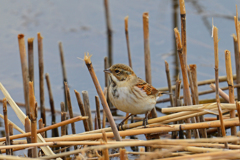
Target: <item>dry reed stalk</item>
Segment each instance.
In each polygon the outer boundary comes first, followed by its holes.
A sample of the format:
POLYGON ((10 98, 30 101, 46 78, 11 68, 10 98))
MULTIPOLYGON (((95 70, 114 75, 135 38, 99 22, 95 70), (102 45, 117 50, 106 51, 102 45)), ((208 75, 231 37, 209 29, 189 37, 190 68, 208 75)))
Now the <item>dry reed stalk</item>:
POLYGON ((21 62, 22 74, 23 82, 24 94, 25 106, 26 110, 26 114, 28 117, 30 113, 29 108, 29 100, 28 93, 29 95, 28 90, 28 80, 29 82, 28 73, 27 61, 26 52, 24 38, 24 34, 19 34, 18 36, 19 50, 21 62))
MULTIPOLYGON (((104 160, 109 160, 109 155, 108 148, 106 148, 102 150, 103 152, 103 154, 104 160)), ((103 145, 107 144, 107 138, 106 134, 104 130, 102 130, 102 135, 103 139, 102 137, 103 141, 102 143, 103 145)))
POLYGON ((236 108, 238 115, 239 121, 240 123, 240 102, 236 102, 236 108))
MULTIPOLYGON (((35 100, 33 84, 32 82, 29 82, 29 96, 30 112, 31 128, 31 143, 37 143, 37 110, 35 104, 35 100)), ((34 147, 32 150, 32 157, 34 158, 38 157, 37 148, 38 147, 34 147)))
MULTIPOLYGON (((229 102, 229 96, 223 91, 219 88, 218 90, 219 94, 222 98, 228 102, 229 102)), ((211 83, 210 88, 216 92, 216 87, 213 83, 212 85, 211 83)), ((229 88, 229 87, 228 86, 228 88, 229 88)))
POLYGON ((127 154, 126 149, 123 149, 121 147, 119 153, 120 151, 120 160, 126 160, 127 158, 127 154))
MULTIPOLYGON (((66 135, 67 131, 67 126, 65 125, 64 124, 61 128, 61 136, 62 136, 66 135)), ((66 119, 66 112, 62 112, 61 115, 61 121, 65 121, 66 119)), ((65 150, 61 151, 64 152, 65 152, 65 150)), ((64 147, 63 145, 62 150, 64 147)), ((63 104, 65 103, 63 102, 62 102, 63 104)))
POLYGON ((107 117, 114 134, 115 138, 117 141, 121 141, 121 139, 118 132, 116 125, 113 119, 109 108, 105 97, 102 91, 101 87, 97 78, 93 67, 92 64, 89 54, 88 52, 88 54, 84 56, 84 60, 87 67, 91 76, 95 86, 98 94, 102 103, 104 109, 106 113, 106 115, 107 117))
MULTIPOLYGON (((13 134, 13 125, 12 124, 8 124, 9 128, 9 135, 12 136, 13 134)), ((10 145, 13 145, 13 141, 11 139, 10 141, 10 145)), ((11 149, 11 155, 13 155, 13 149, 11 149)))
POLYGON ((104 0, 105 17, 106 19, 107 34, 108 50, 108 65, 111 66, 112 66, 113 62, 112 53, 112 29, 111 25, 110 16, 109 7, 108 0, 104 0))
MULTIPOLYGON (((1 153, 0 158, 0 159, 9 160, 32 160, 32 158, 25 157, 21 157, 13 155, 2 155, 1 153)), ((42 160, 39 158, 35 158, 35 160, 42 160)))
MULTIPOLYGON (((29 118, 27 117, 25 120, 25 130, 26 134, 27 132, 31 132, 31 123, 29 118)), ((28 157, 32 157, 32 149, 29 149, 28 152, 28 157)), ((28 136, 27 138, 27 142, 28 144, 31 143, 31 137, 28 136)))
MULTIPOLYGON (((236 58, 236 83, 239 84, 240 82, 240 62, 239 64, 240 58, 240 38, 239 31, 240 33, 238 18, 238 14, 237 5, 236 8, 236 16, 234 16, 234 20, 235 24, 236 34, 238 36, 235 36, 234 41, 234 42, 235 55, 238 55, 234 57, 236 58)), ((240 90, 238 87, 237 92, 238 98, 239 100, 240 94, 240 90)))
MULTIPOLYGON (((9 132, 8 120, 7 109, 7 102, 5 97, 3 100, 3 108, 4 120, 5 130, 6 140, 6 144, 4 145, 12 145, 10 144, 10 140, 9 135, 10 137, 9 132)), ((7 155, 11 155, 12 154, 11 149, 7 149, 6 152, 7 155)))
MULTIPOLYGON (((146 81, 147 83, 152 84, 151 72, 151 68, 150 53, 150 49, 149 32, 149 14, 148 12, 144 12, 142 18, 143 16, 143 27, 144 43, 144 52, 145 68, 145 75, 146 81)), ((151 112, 152 118, 156 118, 157 116, 157 115, 155 107, 151 110, 151 112)))
MULTIPOLYGON (((215 79, 207 79, 209 80, 200 81, 198 82, 198 86, 200 86, 208 84, 215 83, 215 79)), ((227 81, 227 76, 219 76, 219 82, 223 82, 227 81)), ((157 88, 158 90, 163 91, 168 91, 168 87, 165 87, 161 88, 157 88)), ((173 84, 172 89, 175 90, 176 86, 174 85, 173 84)), ((233 75, 233 79, 236 80, 236 75, 233 75)), ((183 88, 183 85, 180 87, 183 88)))
MULTIPOLYGON (((8 119, 8 124, 12 124, 14 128, 15 129, 19 132, 22 133, 26 133, 24 131, 11 121, 8 119)), ((1 114, 0 113, 0 119, 1 117, 4 121, 4 116, 1 114)))
MULTIPOLYGON (((44 125, 41 117, 38 122, 39 126, 39 130, 40 129, 44 128, 44 125)), ((40 134, 41 134, 44 139, 45 137, 45 133, 44 132, 40 132, 40 134)))
POLYGON ((34 85, 34 53, 33 44, 34 38, 28 38, 28 61, 29 77, 29 81, 32 81, 33 83, 33 87, 34 85))
MULTIPOLYGON (((46 81, 48 90, 49 97, 49 101, 51 110, 52 122, 52 124, 55 124, 56 122, 56 115, 55 110, 54 101, 52 93, 51 85, 49 75, 50 74, 46 73, 45 76, 46 81)), ((56 129, 53 129, 52 132, 52 137, 58 137, 59 135, 57 127, 56 129)))
POLYGON ((181 34, 182 48, 182 52, 184 56, 184 60, 186 64, 187 62, 187 45, 186 41, 187 43, 186 37, 187 39, 186 32, 186 15, 185 4, 184 0, 179 0, 180 9, 181 25, 181 34))
POLYGON ((106 112, 103 110, 102 124, 102 128, 105 128, 106 126, 106 120, 107 116, 106 118, 106 112))
POLYGON ((86 91, 82 91, 82 93, 84 105, 86 116, 90 117, 88 118, 88 122, 90 132, 92 129, 93 131, 93 125, 91 111, 89 100, 88 92, 86 91))
POLYGON ((100 110, 100 104, 98 96, 95 96, 96 109, 96 113, 97 119, 98 129, 101 129, 101 123, 100 110))
MULTIPOLYGON (((67 82, 64 82, 65 91, 66 93, 65 92, 66 96, 67 104, 70 117, 71 118, 75 117, 73 115, 73 113, 71 101, 70 93, 69 88, 67 82)), ((71 123, 72 133, 72 134, 76 134, 75 123, 71 123)))
MULTIPOLYGON (((237 36, 234 34, 232 34, 234 46, 235 63, 236 73, 237 74, 239 74, 240 73, 239 70, 240 69, 239 58, 238 45, 237 36)), ((237 100, 240 100, 240 88, 237 88, 237 98, 238 96, 237 100)))
MULTIPOLYGON (((222 116, 222 112, 220 104, 219 95, 219 82, 218 75, 219 77, 218 70, 219 61, 218 54, 218 40, 219 42, 218 35, 218 31, 217 27, 213 26, 213 35, 214 49, 215 65, 215 76, 216 92, 216 100, 218 108, 219 116, 219 118, 221 122, 221 126, 222 136, 226 136, 225 127, 222 116)), ((220 132, 218 132, 219 134, 220 136, 220 132)), ((227 142, 226 145, 227 147, 227 142)))
MULTIPOLYGON (((59 50, 61 63, 62 71, 63 81, 63 85, 64 87, 64 83, 67 82, 67 75, 65 63, 64 54, 62 43, 63 42, 59 42, 59 50)), ((66 110, 67 108, 66 96, 65 92, 66 94, 65 87, 62 88, 64 88, 64 92, 65 104, 66 110)))
POLYGON ((126 42, 127 46, 128 56, 129 65, 132 69, 132 62, 130 48, 129 40, 128 27, 128 20, 129 16, 127 16, 124 18, 125 26, 125 30, 126 42))
MULTIPOLYGON (((193 83, 194 90, 194 94, 191 96, 193 96, 195 100, 196 101, 192 103, 195 104, 199 104, 199 100, 198 95, 199 95, 197 81, 197 68, 196 64, 190 64, 189 66, 190 70, 193 83)), ((207 138, 207 134, 206 129, 201 129, 200 131, 202 138, 207 138)), ((201 122, 205 122, 203 114, 202 116, 199 116, 200 123, 201 122)))
MULTIPOLYGON (((8 102, 21 122, 23 124, 25 124, 25 120, 26 116, 22 111, 16 104, 13 99, 12 99, 10 95, 1 83, 0 84, 0 88, 2 92, 6 98, 8 102)), ((46 155, 54 155, 54 154, 51 149, 47 146, 45 146, 41 147, 41 148, 45 154, 46 155)), ((43 142, 43 143, 45 142, 43 138, 42 138, 40 134, 36 135, 38 136, 37 139, 38 137, 38 142, 43 142)), ((22 132, 24 132, 23 130, 22 132)))
POLYGON ((169 65, 167 61, 165 61, 165 68, 168 85, 169 90, 169 94, 170 92, 169 96, 172 108, 174 106, 175 106, 173 98, 172 89, 171 80, 170 76, 169 65))
MULTIPOLYGON (((189 87, 187 76, 187 70, 186 59, 183 57, 185 56, 182 51, 183 51, 182 43, 180 37, 179 31, 178 31, 177 28, 174 29, 175 35, 177 48, 180 62, 181 66, 182 75, 183 81, 183 86, 184 100, 184 104, 186 105, 190 105, 192 104, 191 99, 189 87)), ((191 132, 190 129, 187 133, 187 138, 191 138, 191 132)), ((190 123, 190 119, 187 119, 187 122, 190 123)))
POLYGON ((46 124, 45 106, 44 87, 44 68, 43 51, 43 45, 42 41, 43 37, 42 38, 41 33, 38 32, 37 34, 38 46, 38 55, 39 71, 39 79, 40 95, 40 106, 41 114, 41 118, 43 118, 43 123, 46 124))
MULTIPOLYGON (((74 90, 78 104, 80 111, 82 116, 86 116, 86 114, 84 106, 80 95, 78 91, 74 90)), ((88 123, 88 120, 83 120, 83 124, 84 124, 85 131, 90 131, 88 123)))
MULTIPOLYGON (((235 104, 234 89, 233 84, 232 69, 231 57, 231 53, 227 50, 225 50, 225 62, 226 66, 227 80, 228 85, 229 89, 229 103, 231 103, 235 104)), ((231 135, 235 135, 237 134, 236 127, 232 126, 234 127, 231 127, 231 135)), ((230 118, 235 118, 235 110, 231 110, 230 113, 230 118)))

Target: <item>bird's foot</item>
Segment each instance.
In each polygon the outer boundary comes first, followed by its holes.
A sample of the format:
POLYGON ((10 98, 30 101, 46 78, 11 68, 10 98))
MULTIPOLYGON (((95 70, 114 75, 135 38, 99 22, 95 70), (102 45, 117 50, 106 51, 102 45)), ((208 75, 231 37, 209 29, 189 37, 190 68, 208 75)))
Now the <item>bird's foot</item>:
POLYGON ((124 121, 120 122, 122 123, 117 124, 117 127, 118 131, 123 130, 123 127, 124 121))

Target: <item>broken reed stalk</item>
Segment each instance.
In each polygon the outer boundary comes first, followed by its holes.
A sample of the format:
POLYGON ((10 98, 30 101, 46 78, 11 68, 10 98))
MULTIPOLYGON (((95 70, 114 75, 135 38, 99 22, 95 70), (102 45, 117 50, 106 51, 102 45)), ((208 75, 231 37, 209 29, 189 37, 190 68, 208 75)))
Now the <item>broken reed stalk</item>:
MULTIPOLYGON (((150 49, 149 32, 149 14, 148 12, 144 12, 143 15, 143 27, 144 43, 144 52, 145 68, 145 74, 146 82, 150 84, 152 84, 151 72, 151 68, 150 53, 150 49)), ((155 106, 151 111, 152 118, 156 118, 157 116, 157 115, 156 111, 155 106)))
POLYGON ((28 72, 27 61, 25 45, 24 34, 19 34, 18 36, 19 50, 21 62, 22 73, 23 83, 24 92, 25 106, 26 110, 26 114, 28 117, 30 113, 29 109, 29 105, 28 86, 29 77, 28 79, 28 72))
POLYGON ((33 44, 34 38, 28 38, 28 61, 29 77, 29 81, 32 81, 33 83, 33 87, 34 85, 34 53, 33 44))
POLYGON ((92 118, 90 105, 89 100, 88 92, 86 91, 82 91, 82 93, 84 105, 86 116, 90 117, 88 119, 88 123, 90 131, 94 130, 93 129, 93 123, 92 118))
POLYGON ((104 0, 104 4, 105 14, 106 22, 107 34, 108 50, 108 65, 111 66, 112 66, 113 62, 112 53, 112 29, 111 25, 110 16, 109 7, 108 0, 104 0))
MULTIPOLYGON (((40 129, 44 128, 44 125, 41 117, 38 122, 39 126, 39 130, 40 129)), ((41 134, 44 139, 45 137, 45 133, 43 132, 39 133, 41 134)))
POLYGON ((91 58, 90 60, 89 52, 88 54, 84 56, 84 60, 87 67, 92 78, 94 84, 96 88, 98 94, 101 101, 107 117, 114 134, 114 136, 117 141, 121 141, 121 139, 118 131, 116 125, 112 116, 109 108, 107 102, 100 85, 95 73, 94 69, 92 65, 91 58))
MULTIPOLYGON (((237 75, 239 72, 240 67, 240 63, 239 59, 240 59, 239 57, 238 46, 237 36, 235 34, 231 35, 233 36, 234 49, 235 61, 235 65, 237 75)), ((240 88, 237 88, 237 100, 240 100, 240 88)))
MULTIPOLYGON (((183 81, 184 99, 184 105, 190 105, 192 104, 191 99, 189 88, 189 86, 187 76, 187 72, 186 63, 183 52, 182 43, 181 41, 179 32, 177 28, 174 29, 175 35, 177 48, 180 62, 182 74, 183 81)), ((190 129, 187 133, 187 138, 191 138, 191 132, 190 129)), ((187 119, 187 122, 190 123, 190 119, 187 119)))
MULTIPOLYGON (((78 104, 80 111, 82 116, 86 116, 86 114, 84 106, 79 92, 75 90, 74 90, 78 104)), ((87 118, 86 120, 83 120, 84 127, 86 132, 89 131, 90 131, 88 123, 88 122, 87 118)))
MULTIPOLYGON (((46 73, 45 76, 46 81, 48 90, 49 97, 49 101, 51 110, 52 122, 52 124, 55 124, 56 122, 56 117, 55 108, 54 101, 52 93, 51 85, 49 75, 50 74, 46 73)), ((53 129, 52 132, 52 137, 58 137, 59 135, 58 131, 57 129, 53 129)))
MULTIPOLYGON (((71 101, 70 93, 69 88, 67 82, 64 82, 65 91, 66 93, 65 92, 66 96, 67 104, 70 118, 73 118, 74 117, 73 114, 72 106, 71 101)), ((76 134, 75 124, 73 123, 71 123, 72 133, 72 134, 76 134)))
POLYGON ((96 113, 95 113, 97 117, 97 120, 98 128, 101 129, 101 123, 100 110, 100 104, 98 96, 95 96, 96 109, 96 113))
MULTIPOLYGON (((106 148, 102 150, 103 154, 103 156, 104 160, 109 160, 109 155, 108 148, 106 148)), ((103 141, 102 144, 107 144, 107 138, 106 134, 104 130, 102 130, 102 135, 103 139, 102 137, 103 141)))
POLYGON ((181 34, 182 48, 182 52, 184 56, 184 60, 186 64, 187 62, 187 45, 186 40, 187 42, 186 37, 187 39, 186 32, 186 15, 185 4, 184 0, 179 0, 180 9, 181 25, 181 34))
MULTIPOLYGON (((6 145, 10 145, 9 130, 8 122, 7 107, 7 102, 5 97, 3 100, 3 107, 4 121, 5 129, 6 141, 6 145)), ((7 149, 6 152, 7 155, 11 155, 12 153, 11 154, 11 149, 7 149)))
POLYGON ((170 77, 169 65, 167 61, 165 61, 165 68, 168 85, 169 91, 170 94, 169 94, 171 106, 175 106, 172 92, 171 78, 170 77))
MULTIPOLYGON (((191 74, 193 84, 194 92, 192 95, 194 97, 195 101, 193 104, 194 105, 199 104, 198 92, 197 77, 197 68, 196 64, 190 64, 189 66, 191 74)), ((207 134, 206 129, 200 129, 201 137, 203 138, 207 138, 207 134)), ((200 123, 201 122, 205 122, 203 114, 202 116, 199 116, 200 123)))
MULTIPOLYGON (((12 136, 13 134, 13 126, 10 122, 10 124, 8 124, 9 128, 9 135, 12 136)), ((11 139, 10 141, 10 145, 13 145, 13 141, 11 139)), ((13 149, 9 149, 11 150, 11 155, 13 155, 13 149)))
MULTIPOLYGON (((37 110, 35 104, 35 100, 33 84, 32 82, 29 82, 29 96, 30 112, 31 128, 31 143, 37 143, 37 110)), ((38 156, 37 147, 34 147, 32 150, 32 157, 35 158, 38 156)))
POLYGON ((128 20, 129 16, 127 16, 124 18, 125 26, 125 30, 126 42, 127 46, 128 56, 129 65, 132 69, 132 62, 130 48, 129 40, 128 27, 128 20))
MULTIPOLYGON (((235 48, 235 53, 237 49, 237 54, 236 59, 237 57, 236 62, 237 60, 236 67, 236 81, 238 85, 240 82, 240 62, 239 64, 240 60, 240 35, 239 31, 240 33, 238 18, 238 10, 236 5, 236 16, 234 16, 234 19, 236 32, 237 46, 235 42, 234 44, 236 45, 235 48)), ((238 97, 238 101, 240 97, 240 88, 237 89, 238 97)))
MULTIPOLYGON (((61 135, 62 137, 66 135, 67 131, 67 125, 63 125, 62 127, 61 125, 61 135)), ((61 120, 62 122, 66 120, 66 112, 62 112, 61 115, 61 120)), ((65 146, 62 146, 61 149, 63 149, 62 152, 63 154, 66 150, 65 148, 64 150, 65 146)), ((64 108, 65 107, 64 104, 64 102, 61 102, 61 106, 62 104, 64 108)))
MULTIPOLYGON (((231 55, 230 51, 226 50, 225 51, 225 62, 226 66, 227 80, 228 85, 229 89, 229 103, 233 103, 233 104, 235 103, 234 90, 233 82, 232 71, 231 55)), ((231 127, 231 135, 237 135, 236 127, 232 126, 234 127, 231 127)), ((230 118, 235 118, 235 110, 231 110, 230 113, 230 118)))
MULTIPOLYGON (((25 132, 28 133, 26 132, 31 132, 31 123, 29 118, 27 118, 29 117, 25 118, 25 132)), ((28 157, 32 157, 32 149, 29 149, 28 152, 28 157)), ((28 144, 31 143, 31 137, 27 137, 27 142, 28 144)))
POLYGON ((215 65, 215 76, 216 92, 216 98, 219 115, 219 117, 221 124, 221 126, 222 136, 226 136, 225 127, 222 116, 222 110, 220 105, 219 94, 219 82, 218 77, 219 79, 218 75, 219 77, 218 70, 219 61, 218 54, 218 40, 219 42, 218 35, 218 31, 217 27, 213 26, 213 33, 214 49, 215 65))
POLYGON ((236 102, 236 108, 238 115, 239 121, 240 123, 240 102, 236 102))
POLYGON ((43 45, 42 41, 43 37, 42 38, 41 33, 38 32, 37 34, 38 44, 38 55, 39 71, 39 79, 40 95, 40 106, 41 114, 41 118, 43 118, 43 123, 46 124, 45 106, 44 91, 44 68, 43 51, 43 45))

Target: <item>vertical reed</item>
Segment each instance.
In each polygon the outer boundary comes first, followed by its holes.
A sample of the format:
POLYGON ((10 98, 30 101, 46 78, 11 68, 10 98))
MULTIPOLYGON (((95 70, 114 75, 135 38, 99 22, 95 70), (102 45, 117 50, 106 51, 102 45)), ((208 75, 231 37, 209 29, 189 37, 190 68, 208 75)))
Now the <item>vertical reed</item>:
MULTIPOLYGON (((38 122, 39 126, 39 130, 40 129, 44 128, 44 126, 42 118, 40 118, 38 122)), ((42 132, 40 133, 43 138, 45 138, 45 132, 42 132)))
POLYGON ((84 56, 84 60, 87 67, 91 76, 96 89, 99 96, 107 117, 113 132, 114 136, 117 141, 121 141, 121 139, 118 131, 116 125, 112 116, 109 108, 107 102, 100 85, 95 73, 94 68, 93 68, 89 53, 88 54, 84 56))
POLYGON ((41 118, 43 118, 43 123, 46 124, 45 106, 44 91, 44 68, 43 51, 43 45, 42 40, 43 38, 40 33, 37 33, 38 45, 38 54, 39 70, 39 79, 40 95, 40 106, 41 114, 41 118))
MULTIPOLYGON (((35 98, 34 93, 33 82, 29 82, 29 96, 30 112, 31 128, 31 143, 37 143, 37 109, 35 103, 35 98)), ((37 147, 34 147, 32 150, 32 157, 35 158, 38 156, 37 147)))
MULTIPOLYGON (((13 134, 13 124, 10 123, 8 124, 9 128, 9 136, 12 136, 13 134)), ((13 143, 13 140, 10 140, 10 145, 14 144, 13 143)), ((11 150, 11 155, 13 155, 13 149, 9 149, 11 150)))
POLYGON ((237 102, 236 100, 236 108, 238 115, 239 121, 240 123, 240 102, 237 102))
POLYGON ((24 38, 24 34, 19 34, 18 37, 19 49, 21 62, 22 74, 23 81, 24 95, 26 111, 26 115, 29 116, 29 100, 28 93, 29 95, 28 86, 28 80, 29 82, 28 73, 27 60, 26 55, 25 42, 24 38))
MULTIPOLYGON (((65 84, 65 89, 66 93, 64 94, 66 94, 68 109, 70 117, 71 118, 75 117, 73 115, 73 113, 71 101, 70 93, 69 88, 67 84, 67 82, 65 82, 64 86, 65 84)), ((72 133, 72 134, 76 134, 75 123, 71 123, 72 133)))
POLYGON ((104 0, 105 17, 106 19, 107 34, 108 50, 108 65, 111 66, 112 66, 113 62, 112 53, 112 29, 111 25, 110 16, 109 7, 108 0, 104 0))
MULTIPOLYGON (((29 118, 27 118, 29 117, 25 118, 25 131, 26 133, 31 132, 31 123, 29 118)), ((32 157, 32 151, 33 153, 32 149, 29 149, 28 152, 28 157, 32 157)), ((27 137, 27 143, 31 143, 31 137, 27 137)))
MULTIPOLYGON (((46 73, 45 76, 46 81, 48 90, 49 97, 49 101, 51 110, 52 118, 52 124, 55 124, 56 122, 55 108, 54 104, 54 100, 53 98, 51 85, 49 75, 50 74, 46 73)), ((52 130, 52 137, 57 137, 59 136, 58 129, 56 128, 52 130)))
POLYGON ((169 94, 171 106, 175 106, 173 98, 172 89, 171 80, 170 76, 169 65, 167 61, 165 61, 165 68, 167 80, 169 91, 170 94, 169 94))
POLYGON ((219 77, 218 70, 219 61, 218 54, 218 43, 219 39, 218 38, 218 31, 217 27, 213 26, 213 33, 214 49, 215 65, 215 76, 216 92, 216 99, 218 108, 220 123, 221 121, 221 127, 222 135, 225 136, 226 136, 225 127, 222 116, 222 110, 220 106, 219 93, 219 82, 218 75, 219 77))
MULTIPOLYGON (((231 55, 230 51, 226 50, 225 51, 225 61, 226 67, 227 81, 229 89, 229 103, 235 103, 234 91, 232 71, 231 55)), ((235 135, 236 137, 237 133, 236 128, 234 125, 232 128, 231 126, 231 135, 235 135)), ((230 118, 235 118, 235 110, 231 110, 230 113, 230 118)))
POLYGON ((86 91, 82 91, 82 93, 84 105, 86 115, 90 118, 88 118, 88 123, 90 131, 94 130, 93 129, 93 125, 91 111, 89 100, 88 92, 86 91))
POLYGON ((126 16, 124 19, 125 25, 125 30, 126 42, 127 46, 128 56, 129 65, 132 69, 132 62, 130 49, 130 45, 129 42, 130 44, 129 40, 128 27, 128 18, 130 17, 126 16))
MULTIPOLYGON (((239 65, 240 66, 239 62, 240 64, 239 59, 238 44, 237 37, 234 33, 232 36, 233 36, 234 49, 235 61, 236 74, 240 73, 239 72, 239 67, 240 69, 239 65)), ((240 100, 240 89, 238 86, 237 89, 237 100, 240 100)), ((239 84, 238 81, 237 84, 239 84)))
POLYGON ((33 87, 34 85, 34 53, 33 44, 34 38, 28 38, 28 60, 29 76, 29 81, 32 81, 33 83, 33 87))
MULTIPOLYGON (((184 104, 186 105, 190 105, 192 104, 191 99, 190 93, 188 80, 187 77, 187 68, 186 63, 183 52, 182 52, 183 50, 182 43, 181 41, 179 32, 177 28, 174 29, 176 40, 177 48, 180 62, 182 73, 183 83, 184 99, 184 104)), ((191 138, 191 132, 189 129, 187 132, 187 138, 191 138)), ((187 122, 190 123, 190 119, 187 119, 187 122)))
MULTIPOLYGON (((3 107, 4 121, 5 129, 6 141, 6 145, 10 145, 9 130, 8 120, 7 109, 7 102, 5 97, 3 100, 3 107)), ((6 152, 7 155, 11 155, 12 153, 11 154, 11 149, 7 149, 6 152)))
MULTIPOLYGON (((81 97, 78 91, 74 90, 78 104, 80 111, 82 116, 86 116, 85 108, 84 107, 81 97)), ((90 131, 88 123, 88 120, 83 120, 84 127, 86 132, 89 131, 90 131)))
POLYGON ((96 109, 96 113, 97 119, 98 128, 101 129, 101 123, 100 110, 100 104, 98 96, 95 96, 96 109))

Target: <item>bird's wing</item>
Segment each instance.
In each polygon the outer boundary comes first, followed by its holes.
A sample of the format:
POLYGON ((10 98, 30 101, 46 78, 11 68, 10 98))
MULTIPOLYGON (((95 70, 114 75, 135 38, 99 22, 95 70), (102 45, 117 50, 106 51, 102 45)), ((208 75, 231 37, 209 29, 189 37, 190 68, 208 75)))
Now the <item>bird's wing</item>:
POLYGON ((148 95, 150 96, 151 95, 158 97, 162 95, 159 95, 160 93, 157 89, 152 86, 140 78, 139 77, 136 85, 136 86, 142 90, 148 95))

